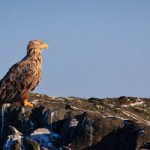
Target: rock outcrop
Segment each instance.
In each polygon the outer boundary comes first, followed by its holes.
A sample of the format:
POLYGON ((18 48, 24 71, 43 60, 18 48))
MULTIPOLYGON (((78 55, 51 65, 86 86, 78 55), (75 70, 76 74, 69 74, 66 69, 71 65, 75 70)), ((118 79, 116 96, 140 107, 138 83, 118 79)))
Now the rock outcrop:
POLYGON ((127 97, 123 96, 118 98, 109 98, 105 99, 93 98, 86 99, 82 98, 72 97, 65 98, 61 97, 49 97, 45 95, 35 94, 31 94, 30 99, 34 105, 34 108, 26 107, 21 106, 19 103, 7 104, 3 104, 0 108, 0 149, 5 150, 66 150, 121 150, 150 149, 150 99, 139 98, 133 97, 127 97))

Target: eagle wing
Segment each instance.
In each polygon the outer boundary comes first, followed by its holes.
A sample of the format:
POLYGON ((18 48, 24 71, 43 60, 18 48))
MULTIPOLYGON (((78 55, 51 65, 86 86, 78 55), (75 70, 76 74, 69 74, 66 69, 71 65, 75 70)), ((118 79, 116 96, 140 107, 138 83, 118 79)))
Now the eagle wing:
POLYGON ((31 64, 31 61, 27 59, 19 62, 12 66, 4 77, 0 82, 0 103, 4 103, 14 101, 13 99, 20 95, 24 92, 29 91, 29 92, 34 89, 39 82, 39 81, 41 77, 40 71, 38 70, 36 65, 31 64))

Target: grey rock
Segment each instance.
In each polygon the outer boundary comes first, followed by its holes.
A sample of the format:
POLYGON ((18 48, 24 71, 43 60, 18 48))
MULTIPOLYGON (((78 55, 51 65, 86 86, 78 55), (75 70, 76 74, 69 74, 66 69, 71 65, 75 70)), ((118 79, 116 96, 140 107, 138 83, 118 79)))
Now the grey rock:
POLYGON ((45 95, 35 94, 31 94, 30 100, 34 102, 34 108, 26 107, 21 106, 19 103, 5 104, 0 107, 0 149, 6 150, 10 149, 17 150, 24 149, 33 150, 57 150, 61 149, 66 150, 100 150, 122 150, 145 149, 150 149, 150 99, 123 96, 118 98, 108 98, 104 99, 96 98, 82 99, 84 98, 70 97, 66 98, 60 97, 49 97, 45 95))

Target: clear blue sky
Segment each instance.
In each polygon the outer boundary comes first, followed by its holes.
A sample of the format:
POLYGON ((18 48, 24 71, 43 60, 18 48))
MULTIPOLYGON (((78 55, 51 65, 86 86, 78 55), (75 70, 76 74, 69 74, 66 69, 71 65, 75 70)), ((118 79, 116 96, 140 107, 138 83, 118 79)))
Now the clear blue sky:
POLYGON ((43 76, 41 82, 34 92, 44 93, 50 96, 73 96, 89 98, 90 97, 116 97, 124 95, 129 96, 146 97, 150 97, 150 0, 127 0, 123 1, 117 0, 48 0, 23 0, 25 1, 16 0, 10 1, 6 0, 0 3, 0 78, 2 78, 11 66, 25 56, 26 52, 26 48, 28 41, 35 39, 40 39, 49 44, 49 49, 44 51, 43 52, 43 76))

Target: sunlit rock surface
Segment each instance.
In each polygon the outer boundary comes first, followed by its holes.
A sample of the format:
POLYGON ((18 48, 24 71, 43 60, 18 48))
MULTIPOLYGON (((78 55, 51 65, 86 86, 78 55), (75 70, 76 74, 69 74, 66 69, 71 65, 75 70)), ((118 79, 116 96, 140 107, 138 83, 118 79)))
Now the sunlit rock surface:
POLYGON ((26 107, 21 106, 19 103, 5 104, 0 107, 0 149, 3 150, 62 150, 123 150, 146 149, 150 149, 150 99, 139 98, 133 97, 127 97, 123 96, 118 98, 105 98, 107 99, 91 98, 87 99, 74 97, 70 97, 66 98, 62 97, 49 97, 45 95, 37 94, 31 94, 30 99, 34 105, 34 108, 26 107))

